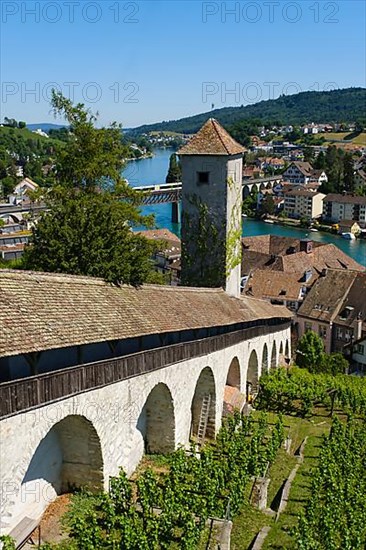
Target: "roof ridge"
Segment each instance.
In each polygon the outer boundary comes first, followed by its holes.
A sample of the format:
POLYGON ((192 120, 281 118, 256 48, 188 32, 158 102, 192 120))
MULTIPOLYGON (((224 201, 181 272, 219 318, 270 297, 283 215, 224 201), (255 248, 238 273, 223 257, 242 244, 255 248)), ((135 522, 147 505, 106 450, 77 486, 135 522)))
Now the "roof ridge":
MULTIPOLYGON (((221 134, 219 130, 219 127, 223 130, 226 131, 225 130, 220 124, 220 126, 219 125, 218 121, 214 118, 212 118, 208 120, 210 120, 213 122, 213 126, 218 137, 224 148, 228 155, 229 154, 230 154, 228 149, 225 144, 222 138, 221 134)), ((229 137, 231 137, 230 135, 229 137)))

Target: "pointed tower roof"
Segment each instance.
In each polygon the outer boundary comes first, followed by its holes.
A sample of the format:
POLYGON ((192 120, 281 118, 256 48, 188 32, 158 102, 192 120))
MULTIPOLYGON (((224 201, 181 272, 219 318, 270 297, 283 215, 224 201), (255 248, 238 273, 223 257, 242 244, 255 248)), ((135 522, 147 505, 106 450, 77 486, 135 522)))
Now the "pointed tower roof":
POLYGON ((234 140, 226 130, 220 125, 216 119, 210 118, 195 135, 191 138, 189 142, 178 151, 178 155, 236 155, 244 152, 245 148, 234 140))

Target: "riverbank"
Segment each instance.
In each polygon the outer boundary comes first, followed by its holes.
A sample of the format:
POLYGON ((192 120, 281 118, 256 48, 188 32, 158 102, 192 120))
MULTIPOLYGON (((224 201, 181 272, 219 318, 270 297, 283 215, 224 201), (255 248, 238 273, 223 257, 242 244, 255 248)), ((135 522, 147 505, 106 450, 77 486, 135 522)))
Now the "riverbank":
MULTIPOLYGON (((302 228, 297 225, 282 225, 278 223, 269 224, 249 218, 243 218, 243 236, 254 236, 270 234, 301 239, 299 238, 309 237, 315 241, 334 244, 360 264, 366 267, 366 239, 360 239, 349 241, 338 235, 326 232, 312 232, 308 229, 302 228)), ((142 159, 136 159, 135 162, 128 162, 123 174, 132 186, 155 185, 165 182, 166 177, 169 165, 169 158, 174 149, 154 149, 152 158, 142 159)), ((172 224, 172 208, 171 204, 160 204, 156 205, 143 207, 143 214, 154 214, 157 228, 166 228, 180 236, 180 224, 172 224)))

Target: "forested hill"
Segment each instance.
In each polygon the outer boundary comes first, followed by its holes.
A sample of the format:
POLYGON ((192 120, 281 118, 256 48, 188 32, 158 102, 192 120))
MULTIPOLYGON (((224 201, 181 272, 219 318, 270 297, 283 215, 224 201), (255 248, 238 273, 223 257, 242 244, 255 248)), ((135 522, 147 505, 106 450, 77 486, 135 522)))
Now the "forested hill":
POLYGON ((219 109, 178 120, 166 121, 154 124, 141 126, 132 130, 131 134, 139 134, 154 131, 172 131, 191 134, 196 132, 208 118, 214 117, 224 125, 230 125, 245 119, 259 119, 266 123, 272 123, 277 125, 314 123, 326 123, 357 122, 365 119, 366 103, 366 88, 347 88, 324 92, 303 92, 293 95, 283 95, 276 99, 263 101, 250 105, 238 107, 228 107, 219 109))

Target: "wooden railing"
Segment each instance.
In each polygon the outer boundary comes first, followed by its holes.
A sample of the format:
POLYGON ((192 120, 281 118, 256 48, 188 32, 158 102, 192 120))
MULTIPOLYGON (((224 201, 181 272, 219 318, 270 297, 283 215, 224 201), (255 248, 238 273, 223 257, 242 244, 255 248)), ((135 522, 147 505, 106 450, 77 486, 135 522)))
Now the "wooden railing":
POLYGON ((79 394, 89 390, 98 388, 166 367, 176 363, 215 352, 252 338, 283 330, 289 327, 289 323, 282 324, 257 326, 225 334, 140 352, 116 358, 80 365, 0 384, 0 418, 10 416, 22 411, 26 411, 57 400, 79 394))

